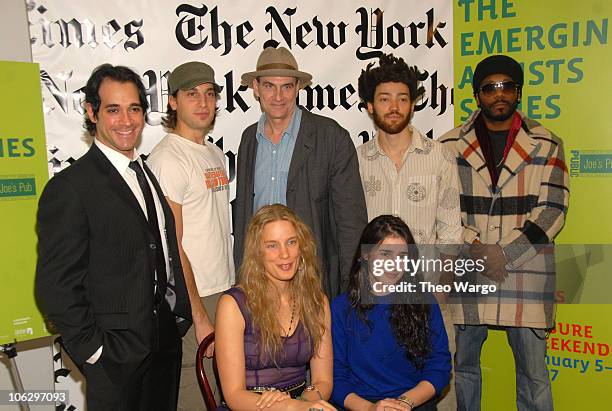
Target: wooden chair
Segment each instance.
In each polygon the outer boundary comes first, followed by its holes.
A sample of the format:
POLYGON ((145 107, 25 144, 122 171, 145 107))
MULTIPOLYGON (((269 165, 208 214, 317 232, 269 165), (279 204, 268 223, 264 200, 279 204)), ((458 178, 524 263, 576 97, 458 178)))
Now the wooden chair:
MULTIPOLYGON (((213 392, 207 378, 203 364, 203 360, 205 359, 205 353, 207 349, 214 341, 214 332, 203 339, 198 348, 196 356, 196 372, 198 381, 203 397, 206 406, 208 411, 216 411, 217 405, 213 392)), ((213 374, 212 379, 216 378, 213 374)))

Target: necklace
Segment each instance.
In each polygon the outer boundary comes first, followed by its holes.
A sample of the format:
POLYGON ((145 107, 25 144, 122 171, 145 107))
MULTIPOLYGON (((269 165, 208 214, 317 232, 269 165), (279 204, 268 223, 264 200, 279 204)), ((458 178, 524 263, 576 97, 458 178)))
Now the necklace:
POLYGON ((291 332, 294 319, 296 305, 295 298, 293 299, 292 308, 290 322, 288 330, 285 337, 288 338, 291 332))

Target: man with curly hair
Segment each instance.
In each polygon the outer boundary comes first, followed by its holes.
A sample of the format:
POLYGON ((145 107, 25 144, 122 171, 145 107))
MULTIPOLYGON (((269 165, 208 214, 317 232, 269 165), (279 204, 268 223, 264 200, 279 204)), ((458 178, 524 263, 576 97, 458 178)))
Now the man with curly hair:
MULTIPOLYGON (((425 92, 418 80, 419 72, 416 66, 411 67, 402 59, 389 54, 382 54, 377 68, 372 62, 362 71, 358 81, 359 96, 377 127, 377 133, 373 139, 358 147, 358 157, 369 220, 384 214, 399 216, 407 223, 417 244, 434 246, 446 255, 454 255, 462 234, 459 194, 459 182, 455 158, 446 147, 424 135, 410 124, 416 101, 425 92)), ((454 350, 453 326, 450 320, 449 308, 442 304, 441 308, 445 319, 445 327, 450 338, 452 353, 454 350)), ((439 409, 455 409, 454 392, 449 392, 439 405, 439 409)))

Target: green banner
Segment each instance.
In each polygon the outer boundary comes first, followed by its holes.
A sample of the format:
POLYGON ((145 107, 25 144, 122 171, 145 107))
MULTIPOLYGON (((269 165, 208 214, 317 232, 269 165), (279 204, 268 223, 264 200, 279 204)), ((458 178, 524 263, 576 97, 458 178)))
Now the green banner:
MULTIPOLYGON (((503 54, 511 56, 524 67, 525 81, 520 109, 531 118, 540 122, 564 140, 566 160, 570 174, 570 204, 566 224, 555 242, 569 244, 612 244, 612 141, 609 136, 612 125, 612 116, 609 112, 608 94, 612 89, 612 78, 609 74, 612 55, 609 45, 609 19, 612 9, 612 3, 606 0, 561 1, 556 0, 454 0, 454 53, 455 81, 454 100, 456 125, 463 122, 476 107, 472 94, 471 81, 476 64, 488 55, 503 54)), ((553 390, 555 410, 601 409, 612 385, 612 356, 610 346, 612 339, 612 305, 558 305, 557 326, 548 339, 548 363, 553 390)), ((483 388, 483 410, 516 410, 514 361, 504 332, 492 330, 482 352, 483 388)), ((585 290, 602 290, 594 275, 612 267, 612 255, 600 255, 593 261, 594 252, 589 251, 575 261, 575 274, 585 290)), ((558 302, 566 302, 561 291, 558 302)), ((598 249, 607 250, 611 248, 605 246, 598 249)))
POLYGON ((37 261, 35 223, 38 198, 48 178, 48 174, 39 68, 38 64, 0 61, 0 87, 2 94, 0 101, 0 219, 1 223, 0 250, 0 287, 2 291, 2 301, 0 311, 0 344, 28 340, 48 335, 44 322, 35 302, 34 291, 35 266, 37 261))

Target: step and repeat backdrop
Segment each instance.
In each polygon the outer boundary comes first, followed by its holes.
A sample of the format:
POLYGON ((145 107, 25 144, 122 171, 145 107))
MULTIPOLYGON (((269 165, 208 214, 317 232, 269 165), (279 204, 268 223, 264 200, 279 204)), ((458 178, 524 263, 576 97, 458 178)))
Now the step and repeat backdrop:
POLYGON ((48 144, 54 151, 54 164, 60 168, 84 153, 88 146, 82 127, 82 88, 93 68, 105 62, 130 66, 142 75, 151 109, 147 116, 147 124, 139 150, 146 155, 164 134, 160 124, 167 105, 167 77, 173 68, 187 61, 200 60, 213 65, 217 82, 223 87, 213 139, 226 153, 233 178, 235 155, 243 129, 258 119, 261 113, 250 89, 240 85, 240 75, 255 70, 257 58, 264 47, 284 46, 290 49, 296 58, 301 70, 313 73, 313 83, 299 94, 298 103, 310 110, 332 117, 350 131, 356 145, 367 141, 373 133, 373 126, 357 97, 357 79, 362 69, 384 52, 400 55, 423 70, 422 81, 428 92, 416 109, 415 125, 434 138, 452 127, 453 117, 451 106, 453 83, 452 56, 452 4, 445 0, 398 2, 337 2, 321 1, 303 2, 275 1, 268 5, 252 1, 162 2, 109 0, 103 8, 95 1, 29 1, 29 15, 34 60, 40 63, 48 144))
MULTIPOLYGON (((129 66, 142 76, 151 106, 139 151, 146 156, 165 133, 160 124, 167 105, 167 77, 173 68, 187 61, 197 60, 206 62, 214 68, 217 82, 223 87, 212 139, 226 154, 233 199, 236 156, 242 130, 259 119, 261 112, 251 90, 239 84, 242 73, 254 70, 258 56, 265 47, 283 46, 291 50, 301 70, 313 74, 312 84, 298 94, 299 104, 309 110, 333 118, 349 131, 355 144, 359 145, 371 138, 375 131, 366 110, 358 104, 357 80, 361 70, 383 53, 394 53, 421 69, 426 94, 417 104, 413 124, 434 139, 453 127, 453 6, 448 0, 420 1, 273 1, 266 3, 254 1, 165 1, 161 2, 108 0, 103 3, 92 1, 47 0, 27 2, 34 61, 40 64, 45 124, 51 174, 62 170, 86 151, 90 142, 83 129, 83 88, 93 68, 107 62, 129 66)), ((56 355, 57 385, 77 392, 66 407, 81 410, 83 402, 80 382, 74 382, 75 367, 56 355)))
MULTIPOLYGON (((612 241, 612 219, 608 210, 612 197, 612 142, 609 137, 612 122, 607 99, 611 80, 607 73, 611 58, 608 44, 610 5, 605 0, 561 1, 493 0, 313 1, 272 1, 267 4, 254 1, 130 1, 108 0, 104 2, 56 0, 38 1, 27 1, 34 62, 39 63, 49 170, 50 176, 68 166, 86 151, 90 143, 83 129, 83 87, 93 68, 105 62, 130 66, 142 76, 151 108, 139 150, 146 156, 165 133, 160 124, 167 105, 167 76, 176 65, 193 60, 205 61, 215 69, 217 83, 223 85, 217 120, 211 138, 226 154, 233 195, 237 147, 244 128, 258 120, 261 112, 251 90, 240 85, 240 75, 255 68, 257 57, 265 46, 283 46, 291 49, 301 69, 314 75, 312 84, 298 94, 299 103, 308 110, 334 118, 350 132, 356 146, 373 137, 374 127, 356 94, 359 72, 384 52, 400 56, 421 69, 425 95, 417 104, 412 124, 434 139, 462 121, 476 107, 471 95, 471 77, 476 63, 489 54, 508 54, 523 64, 526 81, 521 109, 564 139, 567 162, 571 169, 571 199, 567 224, 558 240, 568 245, 566 270, 575 274, 574 292, 558 295, 559 302, 577 303, 586 291, 601 292, 602 285, 585 277, 605 272, 611 263, 607 257, 612 241)), ((612 382, 612 360, 610 356, 612 306, 604 304, 559 305, 556 331, 550 335, 548 358, 557 410, 584 409, 601 405, 604 394, 612 382)), ((515 409, 513 357, 502 333, 492 332, 483 352, 484 409, 515 409)), ((58 409, 83 410, 83 384, 74 367, 59 351, 54 357, 57 389, 70 389, 70 400, 58 409)), ((612 302, 604 293, 598 303, 612 302)))

